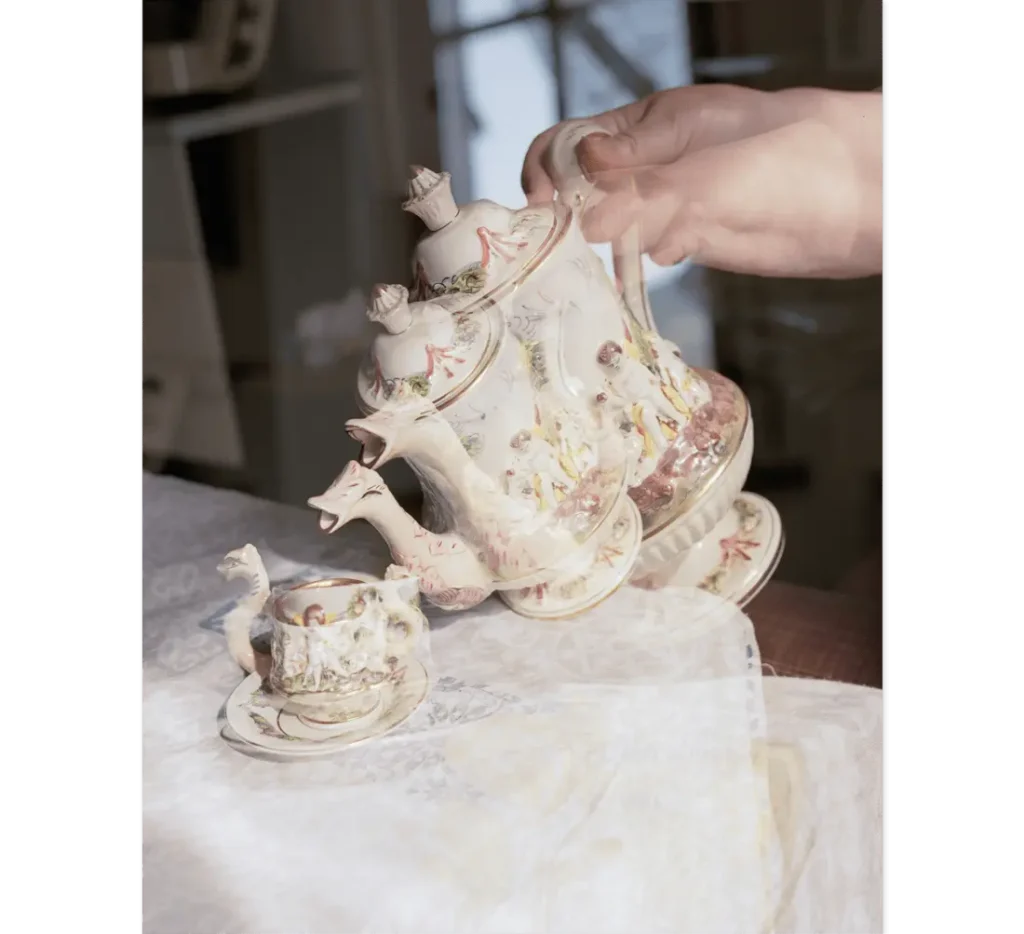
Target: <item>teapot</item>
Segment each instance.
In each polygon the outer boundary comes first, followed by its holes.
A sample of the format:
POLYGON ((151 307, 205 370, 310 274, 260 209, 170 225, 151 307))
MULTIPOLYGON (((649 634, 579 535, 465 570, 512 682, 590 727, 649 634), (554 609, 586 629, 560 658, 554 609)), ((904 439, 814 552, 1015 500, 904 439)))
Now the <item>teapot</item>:
MULTIPOLYGON (((398 566, 429 582, 430 551, 412 561, 409 546, 432 536, 466 551, 478 565, 458 586, 425 585, 426 599, 460 609, 494 591, 521 613, 546 617, 581 613, 631 577, 648 577, 704 538, 723 520, 745 482, 753 452, 753 427, 747 401, 736 385, 719 374, 686 366, 678 347, 658 335, 643 281, 639 232, 633 227, 614 246, 617 287, 581 232, 581 217, 602 194, 581 172, 574 149, 583 136, 607 130, 580 120, 560 130, 550 150, 557 195, 553 203, 513 210, 483 199, 459 206, 452 196, 450 174, 413 166, 405 209, 419 217, 428 229, 413 251, 411 289, 397 284, 375 286, 367 316, 381 327, 356 378, 362 417, 349 420, 345 430, 362 445, 358 466, 371 471, 396 455, 408 460, 424 491, 423 525, 382 529, 398 566)), ((358 475, 348 469, 325 495, 311 499, 326 530, 336 532, 353 514, 339 490, 358 475)), ((360 483, 379 491, 380 481, 360 474, 360 483)))

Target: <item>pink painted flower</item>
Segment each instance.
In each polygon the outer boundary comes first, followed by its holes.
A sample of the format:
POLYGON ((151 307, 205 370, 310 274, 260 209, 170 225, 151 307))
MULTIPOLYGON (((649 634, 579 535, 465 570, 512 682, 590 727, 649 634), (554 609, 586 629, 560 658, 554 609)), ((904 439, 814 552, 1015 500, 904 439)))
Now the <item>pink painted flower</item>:
POLYGON ((432 593, 431 598, 435 605, 453 611, 469 609, 477 605, 487 598, 488 594, 485 590, 475 587, 460 587, 456 588, 448 588, 432 593))
POLYGON ((735 400, 731 392, 723 395, 716 394, 713 396, 711 404, 713 413, 716 420, 721 427, 732 422, 735 416, 736 409, 735 404, 735 400))
POLYGON ((547 581, 542 583, 529 587, 524 588, 519 591, 520 598, 525 599, 533 598, 542 604, 549 590, 550 585, 547 581))
POLYGON ((744 539, 740 537, 742 533, 738 532, 732 536, 720 540, 721 553, 723 562, 727 562, 735 558, 747 561, 753 560, 749 551, 760 546, 760 542, 754 540, 744 539))
POLYGON ((698 410, 690 421, 684 428, 682 434, 683 438, 699 450, 706 450, 719 438, 712 412, 709 406, 705 406, 698 410))
POLYGON ((671 479, 669 479, 657 471, 648 476, 643 483, 631 489, 628 493, 642 514, 648 515, 664 507, 671 500, 674 489, 671 479))
POLYGON ((457 539, 451 539, 435 538, 428 545, 428 553, 433 556, 444 556, 465 553, 466 549, 465 545, 457 539))

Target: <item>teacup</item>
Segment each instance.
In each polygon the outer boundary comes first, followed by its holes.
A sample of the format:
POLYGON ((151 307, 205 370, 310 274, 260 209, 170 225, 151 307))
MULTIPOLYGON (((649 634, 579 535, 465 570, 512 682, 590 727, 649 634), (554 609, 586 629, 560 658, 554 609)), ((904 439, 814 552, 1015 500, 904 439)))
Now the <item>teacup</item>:
POLYGON ((225 629, 231 654, 246 671, 259 671, 274 692, 284 697, 294 713, 315 724, 339 724, 373 715, 381 705, 381 687, 392 682, 401 670, 402 659, 412 653, 426 625, 419 606, 418 578, 364 581, 353 578, 322 579, 293 585, 270 593, 266 572, 255 548, 249 545, 227 555, 218 568, 225 578, 244 577, 250 580, 253 590, 226 619, 225 629), (253 648, 250 638, 251 623, 261 613, 273 623, 270 656, 253 648))

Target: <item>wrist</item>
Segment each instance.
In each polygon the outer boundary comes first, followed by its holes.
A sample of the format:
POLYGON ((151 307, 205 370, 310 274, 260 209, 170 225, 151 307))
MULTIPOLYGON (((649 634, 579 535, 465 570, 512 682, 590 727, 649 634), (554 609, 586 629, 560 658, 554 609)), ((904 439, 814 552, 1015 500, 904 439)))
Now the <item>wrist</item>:
POLYGON ((882 272, 883 210, 882 186, 883 182, 882 109, 882 92, 841 93, 834 102, 836 132, 840 133, 852 156, 857 175, 859 210, 854 242, 856 255, 862 266, 870 272, 882 272))
POLYGON ((811 119, 825 126, 844 158, 845 169, 836 176, 844 179, 851 186, 850 225, 846 238, 848 248, 841 260, 849 275, 866 275, 881 272, 883 227, 882 188, 883 164, 882 141, 882 91, 850 92, 819 89, 798 97, 795 88, 794 99, 803 110, 797 119, 811 119))

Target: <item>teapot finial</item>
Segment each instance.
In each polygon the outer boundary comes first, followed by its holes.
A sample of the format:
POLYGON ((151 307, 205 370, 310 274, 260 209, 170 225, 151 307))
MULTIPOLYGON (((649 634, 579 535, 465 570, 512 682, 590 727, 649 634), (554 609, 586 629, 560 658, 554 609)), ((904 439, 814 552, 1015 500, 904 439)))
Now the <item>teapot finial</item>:
POLYGON ((451 193, 451 177, 449 172, 437 173, 422 166, 412 166, 408 190, 408 199, 403 205, 403 209, 419 216, 430 230, 439 230, 448 224, 457 216, 459 209, 451 193))
POLYGON ((390 334, 399 334, 410 328, 413 318, 408 300, 409 294, 406 286, 398 285, 377 284, 373 288, 371 295, 372 303, 366 314, 370 321, 381 324, 390 334))

